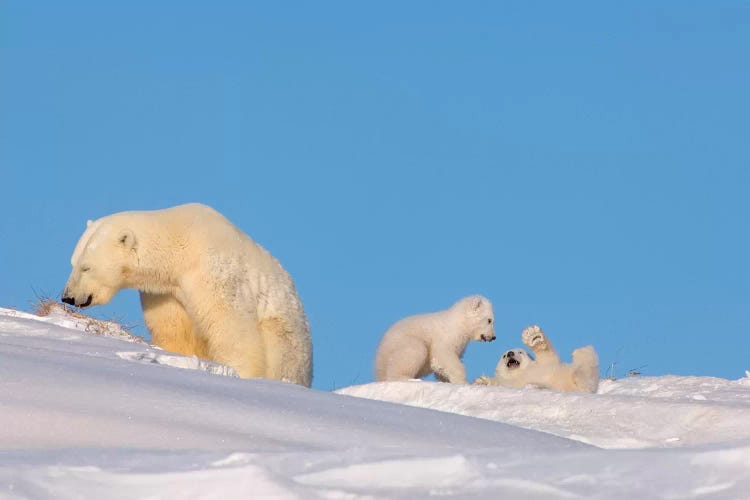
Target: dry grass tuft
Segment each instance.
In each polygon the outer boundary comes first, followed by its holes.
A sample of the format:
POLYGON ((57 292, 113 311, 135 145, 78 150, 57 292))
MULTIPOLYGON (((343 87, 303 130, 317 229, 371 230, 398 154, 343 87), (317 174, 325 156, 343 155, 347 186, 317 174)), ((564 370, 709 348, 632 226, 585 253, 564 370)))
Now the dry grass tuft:
POLYGON ((38 316, 44 317, 52 315, 55 313, 62 313, 76 318, 83 319, 87 318, 87 316, 77 312, 72 308, 62 303, 52 299, 44 297, 45 298, 39 298, 37 302, 32 307, 32 312, 38 316))
POLYGON ((41 317, 54 317, 72 321, 75 327, 89 333, 117 338, 133 342, 146 343, 143 338, 133 335, 129 331, 132 327, 122 324, 122 321, 112 320, 105 320, 96 318, 86 315, 67 305, 47 297, 39 297, 37 301, 32 307, 33 313, 41 317))

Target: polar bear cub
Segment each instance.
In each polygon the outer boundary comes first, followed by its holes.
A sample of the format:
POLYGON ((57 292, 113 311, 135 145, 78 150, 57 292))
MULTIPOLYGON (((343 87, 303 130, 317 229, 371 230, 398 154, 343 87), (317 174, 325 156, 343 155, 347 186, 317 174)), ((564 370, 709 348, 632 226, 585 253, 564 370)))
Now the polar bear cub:
POLYGON ((592 346, 586 346, 575 350, 572 355, 574 361, 569 364, 563 363, 546 335, 538 325, 531 325, 522 331, 522 341, 535 353, 536 359, 532 359, 524 349, 513 349, 505 352, 497 364, 494 378, 483 376, 475 380, 473 384, 513 387, 523 387, 530 384, 545 388, 563 391, 596 392, 599 384, 599 374, 598 357, 592 346))
POLYGON ((378 348, 375 361, 376 381, 408 380, 423 377, 433 372, 439 381, 454 383, 467 383, 466 372, 461 360, 469 340, 489 342, 495 339, 493 310, 491 302, 485 297, 477 295, 463 298, 446 310, 407 317, 392 325, 385 333, 378 348))

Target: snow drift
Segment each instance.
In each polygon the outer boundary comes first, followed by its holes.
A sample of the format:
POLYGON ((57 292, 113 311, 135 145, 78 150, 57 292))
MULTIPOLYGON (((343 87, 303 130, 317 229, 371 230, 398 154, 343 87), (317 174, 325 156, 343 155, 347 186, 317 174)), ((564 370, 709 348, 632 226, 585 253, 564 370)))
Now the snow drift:
POLYGON ((485 498, 628 498, 639 495, 651 498, 740 497, 750 490, 750 379, 735 381, 693 377, 632 378, 603 383, 599 394, 576 394, 537 390, 462 386, 424 382, 367 384, 328 393, 272 381, 238 379, 222 366, 164 352, 114 332, 94 334, 64 316, 40 317, 0 308, 0 498, 356 498, 410 498, 433 495, 485 498))

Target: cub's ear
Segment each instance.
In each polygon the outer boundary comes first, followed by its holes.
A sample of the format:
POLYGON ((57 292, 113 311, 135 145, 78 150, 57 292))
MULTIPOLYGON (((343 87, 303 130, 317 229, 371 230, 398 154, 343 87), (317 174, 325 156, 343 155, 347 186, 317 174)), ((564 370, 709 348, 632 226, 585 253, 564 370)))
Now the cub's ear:
POLYGON ((135 248, 136 244, 136 240, 135 235, 132 230, 128 229, 124 229, 118 234, 117 241, 118 243, 127 249, 131 249, 135 248))
POLYGON ((483 299, 481 296, 477 296, 472 298, 472 303, 471 303, 473 311, 474 310, 478 310, 482 307, 483 303, 483 299))
POLYGON ((91 226, 93 222, 93 220, 87 220, 86 225, 87 228, 91 226))

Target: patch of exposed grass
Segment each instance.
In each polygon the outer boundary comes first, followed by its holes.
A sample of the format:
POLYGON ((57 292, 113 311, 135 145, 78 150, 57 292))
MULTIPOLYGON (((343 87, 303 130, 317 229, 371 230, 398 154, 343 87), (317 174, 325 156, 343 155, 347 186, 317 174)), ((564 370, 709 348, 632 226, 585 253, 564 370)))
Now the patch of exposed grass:
POLYGON ((145 343, 144 339, 130 333, 131 327, 118 320, 108 320, 100 319, 84 314, 73 308, 48 297, 38 297, 36 302, 32 305, 32 312, 38 316, 43 317, 53 317, 72 321, 75 327, 89 333, 105 336, 113 337, 134 342, 145 343))

